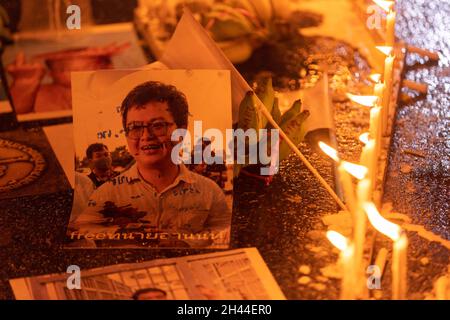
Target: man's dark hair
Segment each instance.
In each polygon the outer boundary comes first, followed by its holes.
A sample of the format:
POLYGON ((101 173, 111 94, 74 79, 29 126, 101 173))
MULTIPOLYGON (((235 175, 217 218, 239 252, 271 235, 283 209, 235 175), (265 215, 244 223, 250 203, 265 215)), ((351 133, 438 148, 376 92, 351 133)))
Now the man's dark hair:
POLYGON ((140 289, 135 292, 132 297, 134 301, 135 300, 138 300, 139 296, 139 295, 150 292, 155 292, 162 293, 166 298, 167 294, 166 291, 163 290, 158 288, 143 288, 145 289, 140 289))
POLYGON ((101 143, 96 143, 89 145, 89 146, 86 150, 86 155, 88 159, 92 159, 93 155, 94 152, 103 151, 103 149, 109 150, 107 149, 109 148, 105 145, 101 143))
POLYGON ((132 108, 140 108, 151 102, 167 102, 169 110, 173 117, 177 127, 187 127, 189 111, 186 96, 174 86, 155 81, 148 81, 137 86, 129 92, 123 101, 120 108, 124 130, 126 127, 127 113, 132 108))

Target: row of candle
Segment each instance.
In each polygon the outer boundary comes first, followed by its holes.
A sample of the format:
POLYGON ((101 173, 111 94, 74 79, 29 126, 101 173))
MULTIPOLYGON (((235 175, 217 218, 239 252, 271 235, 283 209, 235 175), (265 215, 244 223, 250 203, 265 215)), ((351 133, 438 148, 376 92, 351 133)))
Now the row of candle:
POLYGON ((392 299, 402 299, 406 298, 407 250, 408 242, 405 232, 397 225, 385 219, 381 216, 372 200, 378 173, 377 168, 377 163, 380 155, 383 136, 387 134, 390 102, 393 83, 392 79, 393 73, 395 56, 393 55, 395 16, 393 9, 393 1, 387 1, 373 0, 388 12, 386 27, 386 46, 376 48, 386 55, 384 66, 383 83, 380 82, 381 75, 372 75, 371 79, 375 82, 373 96, 356 96, 348 93, 348 97, 353 101, 370 108, 370 125, 369 132, 361 135, 360 140, 365 144, 362 151, 359 165, 343 161, 338 156, 337 151, 322 142, 319 143, 320 148, 333 159, 339 163, 338 170, 343 189, 347 207, 351 214, 353 223, 353 234, 350 240, 336 232, 330 230, 327 234, 328 239, 341 250, 340 261, 343 267, 343 275, 341 293, 341 299, 365 298, 366 294, 365 268, 363 256, 367 229, 367 218, 375 229, 387 236, 393 241, 392 268, 392 299), (355 189, 351 176, 357 178, 358 182, 355 189))
MULTIPOLYGON (((341 160, 334 149, 322 142, 319 143, 320 148, 333 159, 339 163, 338 170, 343 188, 347 206, 352 216, 353 230, 352 240, 338 240, 342 244, 336 246, 341 249, 340 260, 343 266, 343 276, 341 292, 341 299, 352 299, 365 297, 366 284, 365 277, 364 253, 367 225, 367 218, 375 229, 390 238, 393 242, 392 269, 392 295, 393 299, 405 299, 406 295, 407 279, 406 280, 407 268, 407 251, 408 241, 405 232, 397 225, 383 218, 372 201, 372 181, 367 177, 369 172, 366 166, 358 165, 341 160), (355 189, 352 180, 352 176, 359 180, 355 189)), ((328 234, 329 239, 336 245, 336 233, 328 234)), ((374 146, 372 139, 368 144, 374 146)), ((367 152, 369 158, 374 155, 367 152)))
POLYGON ((392 89, 392 78, 393 66, 395 58, 393 54, 393 49, 395 42, 395 28, 396 14, 393 8, 394 6, 394 1, 378 0, 373 1, 386 12, 386 23, 385 46, 376 48, 386 55, 384 66, 383 83, 382 107, 381 111, 382 133, 384 135, 388 134, 388 119, 390 112, 389 108, 392 89))

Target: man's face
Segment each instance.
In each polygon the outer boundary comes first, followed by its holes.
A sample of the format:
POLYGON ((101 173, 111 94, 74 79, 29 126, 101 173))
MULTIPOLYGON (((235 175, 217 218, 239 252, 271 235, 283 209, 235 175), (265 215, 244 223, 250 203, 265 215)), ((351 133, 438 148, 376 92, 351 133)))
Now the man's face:
POLYGON ((165 300, 167 299, 166 295, 161 292, 153 291, 155 292, 146 292, 140 293, 137 300, 165 300))
POLYGON ((130 152, 133 156, 140 167, 151 167, 171 161, 171 153, 173 146, 171 140, 172 132, 177 128, 173 117, 168 108, 167 102, 151 102, 139 108, 132 108, 128 110, 126 125, 127 128, 138 128, 128 132, 127 139, 130 152), (141 128, 150 125, 151 129, 148 127, 141 128), (140 128, 141 136, 139 133, 139 126, 140 128))
POLYGON ((109 170, 111 167, 112 161, 110 153, 104 146, 103 149, 98 151, 93 151, 92 156, 91 163, 93 168, 95 168, 99 170, 109 170))

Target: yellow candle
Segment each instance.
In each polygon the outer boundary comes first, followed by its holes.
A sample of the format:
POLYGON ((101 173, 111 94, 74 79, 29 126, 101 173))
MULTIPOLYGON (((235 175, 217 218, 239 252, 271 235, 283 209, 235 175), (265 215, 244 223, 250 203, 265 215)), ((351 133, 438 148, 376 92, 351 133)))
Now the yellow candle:
POLYGON ((355 280, 354 247, 352 243, 345 237, 341 234, 335 231, 329 230, 326 234, 329 241, 336 247, 340 250, 339 260, 338 263, 341 268, 342 274, 341 289, 340 298, 343 300, 349 300, 355 298, 355 280))
POLYGON ((354 216, 356 211, 357 206, 356 205, 356 201, 354 189, 351 176, 348 172, 344 167, 343 163, 341 162, 338 167, 338 170, 340 181, 342 185, 344 192, 345 201, 346 205, 350 212, 354 220, 354 216))
POLYGON ((360 160, 360 164, 368 168, 367 178, 372 181, 371 186, 370 193, 374 192, 373 191, 373 185, 374 180, 376 177, 376 165, 377 161, 376 150, 376 141, 373 139, 367 142, 362 151, 360 160))
POLYGON ((340 262, 342 266, 343 272, 343 276, 342 280, 341 289, 340 300, 351 300, 355 299, 355 271, 354 266, 355 268, 354 259, 354 245, 350 243, 345 249, 341 251, 340 258, 340 262))
POLYGON ((358 207, 354 224, 354 240, 355 252, 354 251, 355 259, 354 257, 355 264, 355 272, 357 276, 357 282, 356 284, 357 288, 356 292, 362 299, 365 295, 366 287, 366 279, 364 271, 365 271, 363 259, 365 241, 367 224, 367 218, 363 206, 364 202, 370 201, 371 195, 371 186, 372 184, 370 180, 366 178, 358 182, 357 189, 357 199, 358 207))
POLYGON ((377 105, 382 105, 383 95, 383 93, 385 85, 382 83, 376 83, 374 87, 374 95, 378 97, 378 100, 377 105))
MULTIPOLYGON (((381 108, 383 101, 383 96, 385 89, 385 83, 376 83, 374 87, 374 95, 378 97, 377 103, 375 107, 371 109, 370 117, 371 125, 371 138, 375 140, 375 155, 378 160, 380 152, 382 140, 381 126, 380 119, 381 108)), ((375 180, 372 180, 372 183, 375 183, 375 180)))
POLYGON ((392 298, 396 300, 402 299, 406 299, 407 291, 407 254, 408 240, 405 232, 398 225, 391 222, 382 217, 374 204, 370 202, 365 202, 363 207, 370 221, 374 228, 388 237, 393 240, 392 273, 392 298))
POLYGON ((375 265, 379 267, 381 277, 383 275, 388 253, 388 250, 385 248, 381 248, 380 251, 379 251, 375 261, 375 265))
POLYGON ((387 135, 388 119, 390 112, 389 106, 390 104, 390 100, 392 89, 392 74, 393 70, 394 56, 390 55, 390 56, 386 57, 385 61, 384 72, 384 81, 385 89, 383 95, 382 115, 381 116, 382 134, 387 135))
POLYGON ((366 230, 366 222, 367 218, 363 206, 364 203, 370 201, 371 197, 371 181, 367 178, 358 182, 357 189, 357 193, 358 211, 357 220, 355 224, 355 244, 356 248, 355 253, 358 259, 362 259, 363 249, 366 230))
POLYGON ((434 287, 436 295, 436 300, 448 300, 450 299, 450 295, 448 298, 447 295, 447 289, 449 281, 447 280, 449 280, 447 276, 443 276, 437 279, 434 287))
POLYGON ((408 240, 405 233, 402 233, 398 239, 394 241, 393 248, 392 273, 392 290, 393 294, 392 296, 394 300, 405 300, 407 293, 407 252, 408 240))
POLYGON ((393 46, 395 41, 395 28, 396 14, 395 12, 391 10, 387 15, 386 22, 386 46, 393 46))
POLYGON ((373 107, 370 111, 370 120, 369 137, 373 140, 375 141, 375 158, 378 159, 380 154, 382 140, 381 125, 381 118, 380 120, 382 108, 380 107, 373 107))

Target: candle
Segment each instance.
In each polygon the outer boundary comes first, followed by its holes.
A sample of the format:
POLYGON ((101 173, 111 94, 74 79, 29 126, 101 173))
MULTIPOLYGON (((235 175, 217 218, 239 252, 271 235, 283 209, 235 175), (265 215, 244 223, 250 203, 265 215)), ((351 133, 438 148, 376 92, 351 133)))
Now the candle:
POLYGON ((434 287, 436 295, 436 300, 446 300, 450 299, 450 297, 447 297, 447 290, 448 282, 448 278, 447 276, 442 276, 437 280, 434 287))
POLYGON ((351 175, 358 179, 363 179, 366 175, 368 170, 366 167, 356 164, 341 160, 338 155, 336 150, 320 140, 318 144, 322 151, 339 164, 338 169, 340 176, 340 181, 342 185, 344 190, 344 194, 347 206, 351 214, 354 216, 356 208, 357 207, 354 194, 355 194, 351 177, 349 176, 351 175))
POLYGON ((381 74, 377 73, 369 75, 369 78, 375 83, 379 83, 379 82, 381 78, 381 74))
POLYGON ((382 105, 383 93, 385 86, 383 83, 376 83, 374 87, 374 95, 378 97, 377 105, 382 105))
POLYGON ((322 151, 339 164, 338 169, 339 176, 342 186, 344 190, 344 195, 347 207, 351 214, 353 214, 356 208, 353 186, 351 178, 347 171, 345 170, 346 162, 341 162, 335 149, 329 146, 325 142, 319 141, 318 145, 322 151))
POLYGON ((382 121, 381 120, 382 127, 382 134, 387 135, 388 119, 390 112, 390 100, 392 89, 392 76, 394 59, 394 55, 390 55, 385 59, 384 74, 384 80, 385 88, 383 94, 382 117, 381 115, 382 121))
POLYGON ((355 280, 354 259, 353 261, 354 255, 354 248, 353 244, 349 244, 341 254, 340 258, 344 271, 342 282, 342 287, 340 297, 341 300, 350 300, 355 299, 355 280))
POLYGON ((379 213, 374 204, 370 202, 367 202, 362 205, 371 223, 374 227, 376 229, 393 240, 392 276, 392 297, 396 300, 405 299, 407 292, 407 252, 408 240, 405 232, 397 225, 383 218, 379 213))
POLYGON ((353 219, 355 218, 356 206, 356 202, 354 189, 351 176, 350 175, 347 171, 342 163, 338 166, 339 179, 341 183, 344 193, 345 202, 351 214, 353 219))
MULTIPOLYGON (((376 108, 371 109, 370 117, 371 129, 371 135, 372 139, 375 139, 376 149, 375 147, 376 152, 375 154, 377 159, 378 159, 381 149, 382 138, 381 125, 380 120, 381 108, 383 101, 383 97, 385 86, 383 83, 377 83, 374 87, 374 95, 378 97, 378 100, 376 104, 376 108)), ((375 179, 371 181, 375 184, 375 179)))
MULTIPOLYGON (((352 217, 353 229, 353 240, 352 245, 348 248, 351 252, 353 268, 352 290, 351 294, 343 289, 342 299, 351 299, 348 297, 365 297, 367 292, 363 263, 363 257, 366 228, 366 217, 361 204, 371 199, 371 181, 365 178, 368 172, 367 167, 351 163, 340 159, 335 149, 320 141, 319 146, 324 152, 334 160, 339 163, 338 170, 340 176, 340 180, 343 187, 347 207, 349 208, 352 217), (355 192, 350 174, 361 181, 358 183, 357 192, 357 199, 355 199, 355 192)), ((373 151, 374 145, 372 141, 364 156, 374 159, 373 151)), ((343 288, 346 288, 345 282, 343 279, 343 288)), ((350 253, 345 254, 350 255, 350 253)))
POLYGON ((370 111, 370 118, 369 131, 369 135, 370 139, 375 139, 375 140, 379 138, 380 120, 381 107, 372 107, 370 111))
POLYGON ((379 268, 380 274, 380 276, 382 276, 384 272, 385 265, 387 260, 388 250, 385 248, 381 248, 379 251, 375 261, 375 265, 379 268))
POLYGON ((398 239, 394 241, 393 248, 392 273, 393 280, 392 281, 392 289, 393 291, 392 296, 394 300, 402 300, 406 299, 407 287, 407 252, 408 240, 406 235, 403 231, 398 239))
POLYGON ((354 249, 353 244, 350 243, 346 237, 335 231, 327 231, 327 237, 331 243, 335 246, 340 250, 339 263, 341 267, 342 273, 340 300, 350 300, 355 298, 355 294, 354 289, 355 289, 354 264, 354 249))
POLYGON ((377 96, 364 96, 354 95, 350 93, 347 93, 346 96, 352 101, 367 107, 371 107, 377 102, 378 98, 377 96))
POLYGON ((354 226, 354 234, 355 256, 355 267, 358 272, 358 280, 361 282, 358 282, 358 289, 362 291, 359 293, 363 296, 366 282, 364 275, 364 265, 363 261, 364 247, 367 225, 367 219, 364 211, 363 204, 370 201, 371 195, 372 194, 371 189, 372 184, 370 180, 366 178, 358 182, 357 189, 357 197, 358 207, 356 216, 356 220, 354 226))
POLYGON ((374 180, 376 177, 376 165, 377 161, 376 148, 376 142, 374 139, 370 140, 369 140, 363 148, 360 159, 360 164, 368 168, 368 174, 367 172, 368 179, 372 181, 370 191, 372 194, 374 184, 374 180))
MULTIPOLYGON (((365 279, 363 258, 366 229, 366 217, 361 204, 371 199, 371 181, 365 178, 367 172, 367 168, 363 166, 353 164, 342 161, 340 166, 340 170, 344 170, 351 174, 361 181, 357 184, 356 199, 356 205, 352 205, 353 211, 352 210, 353 230, 353 240, 354 262, 354 268, 355 278, 354 283, 355 287, 354 294, 358 297, 363 298, 367 296, 366 279, 365 279)), ((354 198, 353 187, 350 181, 348 188, 351 189, 351 194, 354 198)))
POLYGON ((393 46, 395 41, 395 27, 396 13, 393 11, 391 9, 387 15, 386 22, 386 45, 389 46, 393 46))
MULTIPOLYGON (((375 141, 374 153, 375 161, 375 165, 377 162, 377 158, 378 160, 381 150, 382 137, 381 128, 381 120, 380 120, 382 108, 380 107, 375 107, 370 110, 370 118, 369 137, 373 140, 375 141)), ((375 183, 375 179, 371 182, 375 183)), ((375 172, 373 172, 373 175, 375 175, 375 172)), ((368 166, 369 170, 371 169, 368 166)))
POLYGON ((371 133, 367 132, 362 133, 359 137, 359 139, 364 145, 367 144, 370 139, 370 135, 369 134, 371 133))
POLYGON ((380 0, 373 0, 374 2, 386 12, 389 12, 392 8, 394 4, 394 1, 380 0))

